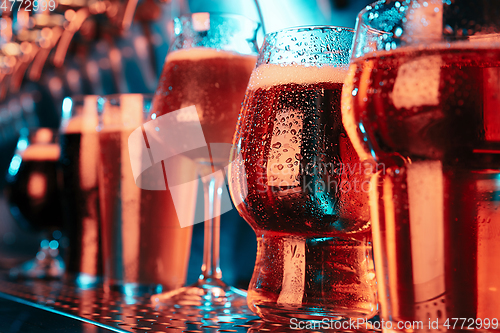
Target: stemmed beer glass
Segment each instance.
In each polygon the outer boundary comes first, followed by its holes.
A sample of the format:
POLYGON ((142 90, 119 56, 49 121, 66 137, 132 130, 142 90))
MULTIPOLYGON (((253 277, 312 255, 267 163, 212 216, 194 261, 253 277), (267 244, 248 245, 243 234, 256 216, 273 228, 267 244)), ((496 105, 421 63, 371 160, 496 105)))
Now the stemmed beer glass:
POLYGON ((10 163, 7 175, 6 195, 12 215, 21 227, 41 232, 44 237, 40 244, 40 248, 35 258, 11 269, 9 275, 13 278, 29 278, 58 279, 62 277, 65 270, 65 266, 59 252, 60 246, 61 231, 63 227, 63 218, 61 210, 60 195, 58 184, 58 162, 60 154, 57 131, 53 129, 45 128, 30 129, 22 128, 17 145, 17 149, 10 163))
MULTIPOLYGON (((196 13, 178 18, 174 21, 176 36, 166 60, 158 88, 153 103, 151 119, 157 122, 162 115, 170 116, 180 109, 193 106, 197 109, 195 113, 175 119, 182 125, 188 124, 201 125, 203 140, 203 148, 182 152, 197 163, 205 194, 205 239, 202 272, 195 285, 161 295, 152 296, 155 301, 199 305, 223 305, 244 303, 244 292, 228 286, 221 280, 222 276, 219 264, 219 234, 221 207, 221 198, 224 186, 224 168, 227 167, 232 138, 250 74, 255 65, 257 52, 256 39, 259 24, 239 15, 203 13, 196 13)), ((182 144, 190 139, 190 133, 180 133, 184 135, 175 139, 182 144)))
POLYGON ((390 324, 403 321, 421 322, 425 329, 498 329, 500 310, 500 267, 496 262, 500 254, 499 211, 500 129, 499 104, 500 86, 500 25, 498 19, 500 5, 499 1, 407 1, 385 0, 374 3, 359 14, 351 67, 343 89, 342 104, 343 123, 361 159, 385 167, 373 175, 370 196, 376 270, 381 306, 381 318, 390 324))
POLYGON ((292 318, 311 320, 355 318, 370 318, 377 312, 377 305, 371 246, 367 180, 363 168, 342 126, 340 110, 340 98, 354 34, 351 29, 337 27, 319 26, 286 30, 266 35, 255 69, 252 74, 236 131, 231 159, 229 184, 232 198, 239 212, 255 231, 258 243, 257 259, 247 298, 250 309, 265 319, 289 323, 292 318))

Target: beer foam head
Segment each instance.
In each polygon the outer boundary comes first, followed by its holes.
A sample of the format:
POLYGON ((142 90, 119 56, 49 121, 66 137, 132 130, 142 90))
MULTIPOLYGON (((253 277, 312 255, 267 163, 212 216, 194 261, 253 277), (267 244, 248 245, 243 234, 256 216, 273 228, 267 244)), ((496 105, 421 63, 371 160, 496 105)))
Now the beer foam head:
POLYGON ((58 161, 60 154, 60 148, 58 144, 34 144, 27 147, 21 154, 23 161, 58 161))
POLYGON ((199 47, 184 49, 174 51, 168 54, 166 60, 167 62, 179 60, 189 60, 193 61, 205 59, 220 58, 237 58, 245 57, 252 58, 254 62, 257 56, 247 55, 242 55, 235 52, 199 47))
POLYGON ((120 131, 131 131, 142 125, 146 119, 147 114, 147 110, 143 95, 139 94, 123 94, 119 96, 119 100, 115 98, 106 102, 104 106, 104 111, 100 120, 100 131, 103 132, 109 131, 113 132, 120 131))
POLYGON ((65 121, 63 121, 63 125, 61 127, 61 132, 66 134, 77 133, 89 133, 96 132, 96 128, 98 124, 98 119, 97 114, 95 117, 80 115, 71 118, 65 121))
POLYGON ((314 66, 306 66, 293 64, 289 65, 265 64, 257 67, 252 73, 249 84, 249 88, 254 89, 271 87, 271 86, 294 83, 297 84, 312 84, 322 82, 343 83, 347 73, 348 67, 346 66, 336 66, 324 65, 320 67, 314 66))

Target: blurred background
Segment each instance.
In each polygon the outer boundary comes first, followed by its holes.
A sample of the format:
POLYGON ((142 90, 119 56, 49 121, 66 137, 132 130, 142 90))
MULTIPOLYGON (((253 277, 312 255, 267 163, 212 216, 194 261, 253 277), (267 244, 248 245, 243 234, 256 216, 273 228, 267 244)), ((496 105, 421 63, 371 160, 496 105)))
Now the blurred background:
MULTIPOLYGON (((38 8, 19 8, 20 2, 0 0, 0 248, 0 268, 8 268, 33 256, 40 244, 40 234, 19 228, 11 216, 3 192, 5 180, 21 129, 26 128, 47 127, 58 128, 64 97, 91 94, 103 95, 117 93, 151 93, 155 91, 173 33, 173 17, 192 12, 219 12, 241 14, 262 23, 267 33, 290 27, 309 25, 331 25, 354 27, 357 13, 372 1, 368 0, 180 0, 54 0, 36 3, 38 8)), ((234 209, 221 217, 221 267, 227 284, 247 289, 255 261, 256 243, 254 233, 234 209)), ((194 228, 187 284, 193 283, 198 277, 202 260, 203 240, 203 224, 197 224, 194 228)), ((199 190, 196 215, 203 216, 203 195, 199 190)))

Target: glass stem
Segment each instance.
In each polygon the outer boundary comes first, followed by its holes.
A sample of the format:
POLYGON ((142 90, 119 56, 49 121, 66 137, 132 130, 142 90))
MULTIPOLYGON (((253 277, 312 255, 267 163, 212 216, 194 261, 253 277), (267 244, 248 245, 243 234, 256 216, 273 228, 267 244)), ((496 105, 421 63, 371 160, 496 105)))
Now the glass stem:
POLYGON ((222 276, 221 270, 219 265, 220 261, 220 222, 221 200, 222 188, 224 181, 224 175, 220 170, 202 178, 204 190, 205 211, 204 250, 202 272, 199 278, 200 281, 216 280, 220 280, 222 276))

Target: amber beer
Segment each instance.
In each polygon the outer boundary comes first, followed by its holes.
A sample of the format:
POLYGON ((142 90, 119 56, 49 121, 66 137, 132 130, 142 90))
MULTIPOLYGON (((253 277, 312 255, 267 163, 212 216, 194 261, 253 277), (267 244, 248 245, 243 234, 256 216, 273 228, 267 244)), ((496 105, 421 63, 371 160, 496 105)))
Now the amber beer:
MULTIPOLYGON (((60 162, 62 174, 62 197, 65 229, 65 235, 69 240, 69 246, 66 251, 66 270, 70 277, 79 278, 81 273, 88 276, 81 281, 91 281, 87 278, 94 278, 102 275, 102 252, 99 228, 99 208, 97 175, 98 139, 96 128, 98 124, 97 117, 97 110, 93 106, 91 114, 82 113, 67 120, 60 132, 60 139, 61 153, 60 162)), ((95 106, 97 102, 95 97, 91 97, 95 106)))
MULTIPOLYGON (((129 128, 125 126, 117 127, 112 125, 103 127, 99 134, 100 155, 99 160, 100 165, 98 173, 105 275, 105 284, 107 288, 137 293, 146 292, 158 292, 162 290, 171 290, 183 286, 185 282, 191 241, 192 227, 181 228, 179 222, 181 218, 190 220, 194 218, 194 200, 185 200, 185 207, 174 207, 171 195, 168 190, 151 191, 142 189, 136 185, 132 172, 128 144, 128 137, 136 127, 129 128)), ((177 167, 173 172, 181 177, 190 176, 196 172, 191 161, 181 156, 171 164, 177 167)), ((196 188, 189 187, 184 194, 188 199, 194 197, 196 188)), ((153 181, 165 182, 164 177, 148 177, 153 181)), ((138 110, 139 118, 143 110, 138 110)))
POLYGON ((380 250, 375 252, 382 316, 396 321, 419 319, 425 322, 439 320, 440 325, 446 325, 446 318, 466 318, 465 328, 497 329, 500 304, 500 266, 496 263, 500 255, 500 184, 498 180, 500 176, 500 53, 499 49, 463 48, 436 45, 426 50, 408 48, 390 52, 377 52, 377 56, 358 59, 353 63, 344 89, 345 115, 356 132, 355 124, 362 124, 364 141, 353 141, 361 153, 365 143, 388 169, 373 178, 375 185, 371 201, 378 202, 379 208, 373 216, 374 240, 380 250), (488 328, 485 322, 474 322, 477 318, 489 321, 488 328), (491 326, 493 318, 497 318, 496 327, 491 326))
MULTIPOLYGON (((206 48, 192 48, 171 52, 167 57, 153 104, 153 109, 158 116, 192 105, 196 107, 206 141, 210 143, 231 143, 244 94, 252 71, 255 65, 256 57, 225 51, 206 48)), ((227 165, 227 159, 220 162, 227 165)), ((218 156, 213 156, 215 160, 218 156)))
POLYGON ((241 142, 240 150, 245 176, 239 167, 231 166, 232 198, 247 198, 236 208, 256 232, 258 243, 257 264, 248 290, 248 302, 253 311, 267 319, 278 320, 282 317, 313 319, 317 316, 334 318, 351 317, 371 317, 375 311, 373 264, 371 258, 371 244, 367 184, 361 165, 343 128, 340 112, 341 91, 347 68, 330 66, 260 65, 252 74, 234 142, 241 142))

